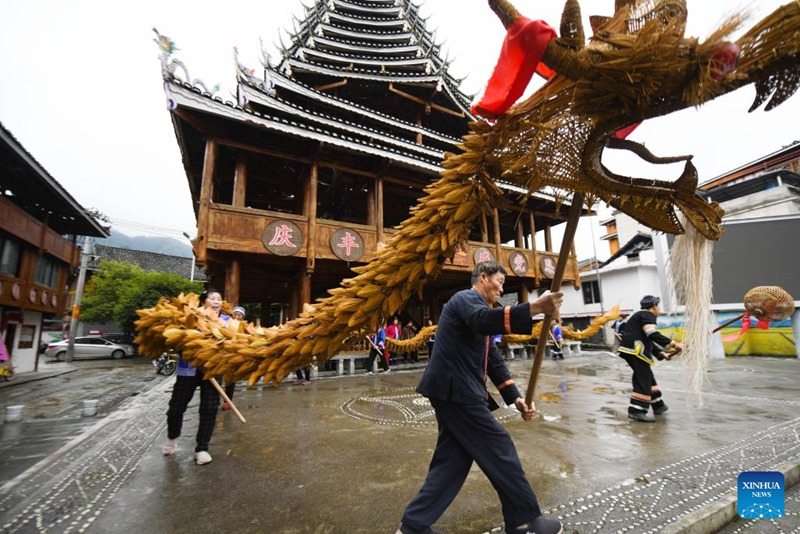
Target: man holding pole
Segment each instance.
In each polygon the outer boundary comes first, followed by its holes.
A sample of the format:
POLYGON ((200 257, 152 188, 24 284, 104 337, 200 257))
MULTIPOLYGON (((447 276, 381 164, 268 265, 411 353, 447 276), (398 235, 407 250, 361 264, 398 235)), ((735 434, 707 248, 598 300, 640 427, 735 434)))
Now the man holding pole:
POLYGON ((499 351, 490 341, 492 336, 498 334, 530 334, 533 315, 556 313, 564 297, 561 292, 545 293, 533 302, 498 308, 492 308, 503 292, 506 270, 498 262, 478 262, 472 274, 472 288, 456 293, 444 307, 436 333, 437 339, 427 367, 417 388, 417 392, 428 398, 435 411, 438 425, 438 440, 424 485, 405 510, 398 534, 434 534, 431 526, 444 512, 456 496, 468 475, 472 462, 476 461, 496 489, 502 504, 506 534, 556 534, 562 531, 559 521, 543 517, 535 495, 526 477, 510 435, 490 412, 498 405, 488 394, 487 380, 491 379, 507 404, 516 406, 525 421, 531 421, 536 411, 533 403, 527 403, 515 385, 499 351))

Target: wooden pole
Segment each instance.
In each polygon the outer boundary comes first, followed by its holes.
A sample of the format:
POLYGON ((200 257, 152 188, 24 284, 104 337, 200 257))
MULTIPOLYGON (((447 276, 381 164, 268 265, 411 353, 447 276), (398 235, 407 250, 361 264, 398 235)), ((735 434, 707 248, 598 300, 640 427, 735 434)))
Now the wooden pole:
POLYGON ((216 379, 212 376, 209 380, 213 386, 218 392, 225 402, 229 404, 234 412, 242 423, 246 423, 246 419, 244 417, 237 408, 233 402, 227 395, 216 379))
MULTIPOLYGON (((568 260, 569 255, 582 211, 583 201, 583 194, 577 192, 573 198, 568 217, 554 276, 551 285, 551 291, 559 291, 568 260)), ((543 358, 553 316, 552 314, 545 314, 536 348, 536 353, 532 368, 525 401, 530 406, 534 396, 537 379, 543 358)))
POLYGON ((713 334, 719 331, 729 325, 743 318, 748 312, 745 312, 740 315, 733 318, 727 321, 715 328, 712 332, 712 334, 713 334))

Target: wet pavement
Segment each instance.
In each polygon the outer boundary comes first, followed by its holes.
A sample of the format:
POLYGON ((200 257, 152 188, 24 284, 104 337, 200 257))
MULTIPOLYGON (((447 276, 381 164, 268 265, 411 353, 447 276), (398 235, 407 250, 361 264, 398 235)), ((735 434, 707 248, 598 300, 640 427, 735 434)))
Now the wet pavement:
MULTIPOLYGON (((69 409, 44 412, 26 408, 26 420, 0 426, 0 532, 46 532, 393 533, 404 508, 423 482, 436 439, 435 421, 429 403, 412 391, 422 371, 400 365, 387 375, 321 376, 306 387, 286 382, 280 387, 238 388, 234 400, 249 421, 242 425, 231 412, 221 412, 210 448, 212 463, 196 467, 193 456, 198 400, 189 405, 177 454, 164 458, 160 448, 166 436, 165 412, 173 379, 136 366, 84 382, 77 375, 98 373, 84 369, 69 373, 71 385, 45 385, 56 377, 0 389, 0 407, 16 403, 43 382, 50 394, 29 397, 42 405, 58 389, 61 402, 106 392, 109 398, 97 418, 82 418, 69 409), (23 471, 18 456, 35 457, 23 471)), ((544 510, 563 521, 568 533, 666 532, 688 524, 686 532, 712 532, 691 519, 731 495, 741 471, 769 471, 800 464, 800 362, 794 359, 743 358, 712 362, 700 409, 684 383, 680 362, 661 363, 654 369, 670 410, 654 424, 634 423, 626 418, 631 373, 624 362, 608 353, 586 351, 581 356, 543 363, 537 394, 538 418, 525 424, 512 408, 496 413, 515 440, 523 465, 544 510)), ((444 534, 501 532, 502 514, 492 486, 475 466, 460 493, 435 527, 444 534)), ((787 494, 784 519, 730 522, 724 532, 800 532, 800 497, 794 487, 787 494)), ((518 360, 508 363, 524 392, 531 360, 518 360)))

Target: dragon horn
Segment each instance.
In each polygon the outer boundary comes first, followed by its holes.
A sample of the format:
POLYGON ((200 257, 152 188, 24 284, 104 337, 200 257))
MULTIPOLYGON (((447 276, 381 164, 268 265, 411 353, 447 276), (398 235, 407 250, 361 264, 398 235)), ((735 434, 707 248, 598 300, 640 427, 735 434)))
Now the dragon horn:
POLYGON ((515 20, 521 16, 518 10, 507 0, 488 0, 489 6, 495 13, 503 24, 507 30, 515 20))

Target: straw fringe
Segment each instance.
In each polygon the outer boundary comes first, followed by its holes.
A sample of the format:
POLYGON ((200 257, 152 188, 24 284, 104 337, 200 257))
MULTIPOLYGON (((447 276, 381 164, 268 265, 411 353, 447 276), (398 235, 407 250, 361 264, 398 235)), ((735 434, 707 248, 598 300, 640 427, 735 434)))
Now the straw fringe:
POLYGON ((678 303, 685 305, 684 320, 685 333, 683 338, 684 350, 681 359, 686 368, 689 389, 694 393, 700 406, 702 406, 702 388, 706 380, 706 374, 711 351, 711 310, 713 281, 711 268, 713 251, 713 242, 706 239, 689 224, 686 233, 677 237, 670 253, 670 265, 669 272, 674 292, 678 303))

